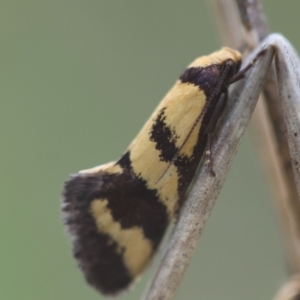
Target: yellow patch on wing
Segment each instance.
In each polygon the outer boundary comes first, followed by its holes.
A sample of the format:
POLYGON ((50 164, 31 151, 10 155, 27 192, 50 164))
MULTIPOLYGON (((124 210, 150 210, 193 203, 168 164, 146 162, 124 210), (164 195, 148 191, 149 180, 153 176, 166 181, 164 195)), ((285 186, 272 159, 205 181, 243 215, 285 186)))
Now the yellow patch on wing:
POLYGON ((130 147, 130 158, 132 167, 135 174, 145 180, 148 188, 151 189, 157 189, 159 194, 159 198, 166 207, 170 218, 173 217, 176 210, 176 206, 178 199, 178 192, 177 194, 179 176, 178 178, 177 168, 173 165, 170 166, 168 162, 161 161, 160 155, 160 151, 155 148, 156 144, 150 140, 150 130, 153 123, 148 122, 141 133, 138 136, 130 147), (168 169, 168 172, 164 172, 168 169), (164 174, 164 177, 160 177, 164 174))
POLYGON ((118 165, 115 161, 111 162, 98 166, 88 169, 79 171, 80 174, 91 174, 98 173, 104 171, 109 174, 114 174, 119 173, 120 175, 123 171, 123 170, 120 165, 118 165))
POLYGON ((117 223, 113 218, 110 210, 107 206, 108 202, 106 199, 95 199, 91 204, 91 212, 96 222, 99 232, 109 235, 119 246, 119 251, 124 251, 123 255, 125 264, 129 271, 133 278, 134 277, 141 273, 146 267, 151 257, 152 253, 152 245, 150 241, 144 236, 142 229, 138 227, 134 227, 129 229, 123 229, 118 221, 117 223))
POLYGON ((241 60, 241 55, 239 52, 232 49, 228 47, 224 47, 220 50, 215 52, 207 56, 203 56, 198 58, 187 67, 205 67, 216 64, 221 64, 230 59, 236 62, 241 60))
MULTIPOLYGON (((165 98, 165 117, 166 115, 165 123, 174 132, 177 137, 175 145, 178 149, 182 147, 183 144, 199 115, 202 111, 206 102, 206 94, 196 86, 186 83, 177 82, 165 98)), ((179 154, 184 156, 191 157, 193 150, 196 145, 201 124, 201 120, 200 120, 187 141, 181 150, 179 154)))

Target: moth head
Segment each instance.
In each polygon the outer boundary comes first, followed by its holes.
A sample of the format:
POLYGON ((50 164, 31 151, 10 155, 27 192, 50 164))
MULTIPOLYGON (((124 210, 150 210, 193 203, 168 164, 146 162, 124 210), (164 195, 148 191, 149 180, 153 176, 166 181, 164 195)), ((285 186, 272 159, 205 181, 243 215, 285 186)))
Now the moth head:
POLYGON ((211 66, 218 66, 222 73, 222 70, 225 66, 229 64, 230 65, 230 69, 228 74, 228 78, 234 75, 235 73, 239 71, 242 61, 241 53, 228 47, 222 47, 221 49, 209 55, 198 58, 187 67, 190 68, 205 68, 211 66))

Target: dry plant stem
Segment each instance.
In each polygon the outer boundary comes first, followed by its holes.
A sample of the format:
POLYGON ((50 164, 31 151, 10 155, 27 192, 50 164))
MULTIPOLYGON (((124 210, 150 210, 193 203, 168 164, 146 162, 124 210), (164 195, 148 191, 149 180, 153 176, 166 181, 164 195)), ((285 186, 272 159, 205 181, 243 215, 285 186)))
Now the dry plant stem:
MULTIPOLYGON (((254 127, 258 129, 255 133, 255 137, 258 142, 260 152, 271 189, 273 193, 274 204, 277 210, 281 223, 287 251, 287 256, 291 273, 300 272, 300 253, 298 248, 300 237, 300 206, 293 174, 287 140, 284 134, 285 129, 284 118, 281 101, 279 99, 275 70, 273 67, 267 77, 264 87, 264 96, 265 101, 259 101, 257 108, 254 114, 254 127)), ((224 23, 230 24, 240 22, 238 26, 233 30, 226 30, 233 25, 222 26, 219 30, 225 44, 235 48, 243 49, 241 45, 246 44, 250 50, 257 45, 264 37, 268 35, 268 29, 266 23, 266 19, 262 11, 262 6, 258 0, 211 0, 213 8, 222 5, 221 10, 214 9, 216 21, 221 17, 224 23), (239 14, 236 14, 236 10, 229 12, 223 13, 227 5, 223 2, 234 4, 236 2, 239 14), (232 43, 232 36, 244 34, 243 42, 236 43, 232 43)))
POLYGON ((298 191, 298 198, 300 195, 300 144, 299 146, 300 140, 300 61, 293 47, 286 41, 283 43, 277 39, 274 43, 277 49, 276 58, 276 65, 280 99, 282 103, 285 124, 286 132, 291 158, 291 162, 298 191))
POLYGON ((241 47, 245 44, 244 35, 243 31, 238 30, 237 32, 236 28, 240 28, 240 20, 238 10, 236 4, 231 0, 211 0, 210 3, 213 9, 214 14, 218 17, 214 18, 217 25, 223 45, 234 46, 233 48, 237 49, 241 47), (235 32, 235 34, 227 34, 231 32, 235 32))
POLYGON ((247 46, 251 49, 255 48, 261 40, 262 41, 269 33, 269 29, 268 31, 266 19, 263 13, 262 6, 259 0, 235 0, 239 11, 239 15, 246 35, 248 35, 247 42, 247 46))
POLYGON ((246 79, 235 87, 230 97, 230 102, 218 126, 216 133, 216 139, 212 144, 212 156, 214 160, 214 169, 216 176, 211 176, 209 165, 200 169, 192 188, 180 214, 180 216, 172 237, 159 269, 144 300, 168 300, 173 299, 182 279, 185 270, 193 254, 198 239, 211 212, 216 199, 224 182, 232 162, 237 150, 238 145, 252 114, 257 101, 264 78, 271 62, 274 51, 274 48, 269 48, 263 56, 257 61, 256 68, 254 68, 246 74, 246 79))
MULTIPOLYGON (((300 253, 299 249, 300 237, 300 205, 291 165, 291 159, 287 139, 285 135, 285 126, 281 100, 279 98, 275 70, 274 66, 268 74, 264 88, 264 102, 260 102, 259 108, 254 115, 254 123, 258 129, 255 134, 259 142, 260 154, 266 154, 262 156, 262 161, 265 167, 273 195, 274 203, 276 207, 282 228, 290 271, 292 273, 296 273, 300 271, 300 253)), ((265 19, 259 1, 237 0, 240 11, 240 16, 245 29, 248 19, 250 24, 247 30, 248 41, 250 36, 258 36, 257 43, 269 33, 266 27, 265 19), (242 14, 241 11, 247 12, 242 14)), ((255 40, 253 37, 253 43, 248 46, 255 45, 255 40)))
POLYGON ((294 276, 287 282, 287 283, 283 285, 276 296, 273 300, 299 300, 300 298, 300 276, 298 275, 294 276))

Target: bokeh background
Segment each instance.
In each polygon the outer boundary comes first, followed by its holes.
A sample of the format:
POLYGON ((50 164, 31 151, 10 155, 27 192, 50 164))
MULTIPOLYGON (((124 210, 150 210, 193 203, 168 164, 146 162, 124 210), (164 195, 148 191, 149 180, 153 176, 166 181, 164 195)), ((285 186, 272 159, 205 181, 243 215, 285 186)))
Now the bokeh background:
MULTIPOLYGON (((85 283, 71 255, 69 242, 60 219, 60 195, 63 183, 70 173, 116 159, 124 150, 183 69, 196 57, 213 51, 221 46, 210 10, 204 1, 142 1, 58 0, 11 0, 0 2, 0 94, 1 162, 0 177, 0 300, 94 300, 104 299, 85 283)), ((255 147, 246 134, 237 157, 180 288, 176 299, 270 299, 286 278, 286 267, 278 225, 255 147)), ((296 0, 284 1, 264 0, 263 4, 272 30, 282 32, 300 51, 299 26, 300 2, 296 0)), ((124 294, 124 299, 139 299, 149 277, 154 271, 153 266, 143 277, 132 292, 124 294)))

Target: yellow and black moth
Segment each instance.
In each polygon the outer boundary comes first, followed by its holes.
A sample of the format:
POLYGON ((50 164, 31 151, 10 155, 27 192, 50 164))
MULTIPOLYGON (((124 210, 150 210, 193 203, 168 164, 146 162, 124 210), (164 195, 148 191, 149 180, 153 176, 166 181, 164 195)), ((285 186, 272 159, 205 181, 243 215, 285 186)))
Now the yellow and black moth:
POLYGON ((85 275, 87 282, 104 294, 116 294, 125 289, 144 271, 158 247, 169 223, 177 214, 182 205, 201 159, 209 149, 210 137, 226 102, 228 85, 242 77, 237 73, 241 64, 241 54, 225 46, 219 51, 199 58, 189 65, 155 110, 140 132, 120 159, 94 168, 82 171, 74 175, 66 182, 63 193, 63 212, 64 220, 73 239, 73 252, 79 266, 85 275))

